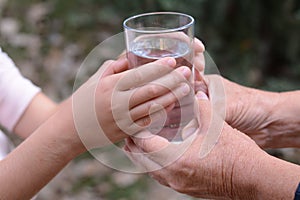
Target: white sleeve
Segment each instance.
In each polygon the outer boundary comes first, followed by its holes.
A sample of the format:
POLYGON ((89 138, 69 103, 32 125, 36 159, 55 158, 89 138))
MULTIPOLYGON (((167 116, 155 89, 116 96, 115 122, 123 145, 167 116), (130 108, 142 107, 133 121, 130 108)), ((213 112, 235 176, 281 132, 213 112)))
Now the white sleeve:
POLYGON ((6 53, 2 52, 0 47, 0 124, 8 130, 12 131, 14 127, 33 98, 40 90, 40 88, 34 85, 31 81, 27 79, 22 76, 12 60, 6 53))

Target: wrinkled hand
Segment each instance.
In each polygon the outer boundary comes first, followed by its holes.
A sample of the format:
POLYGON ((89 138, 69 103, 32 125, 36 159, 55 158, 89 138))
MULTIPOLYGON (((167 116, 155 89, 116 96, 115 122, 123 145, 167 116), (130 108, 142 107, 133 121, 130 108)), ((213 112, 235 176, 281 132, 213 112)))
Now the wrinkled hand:
POLYGON ((216 99, 215 103, 217 104, 217 110, 222 111, 226 122, 231 126, 245 133, 253 139, 260 146, 264 148, 277 147, 282 147, 286 144, 279 144, 282 142, 272 138, 276 131, 280 129, 278 124, 274 123, 275 120, 272 115, 274 109, 276 109, 276 104, 279 98, 278 93, 263 91, 247 87, 237 84, 217 75, 207 75, 203 78, 205 82, 198 82, 198 89, 208 93, 211 99, 216 99), (221 94, 220 91, 224 91, 221 94), (224 114, 226 111, 226 117, 224 114))
POLYGON ((171 110, 176 100, 181 98, 188 94, 190 90, 187 80, 192 72, 186 67, 181 67, 174 70, 176 63, 174 58, 166 58, 147 64, 135 69, 128 70, 128 64, 126 58, 121 58, 116 61, 108 61, 84 84, 77 90, 73 96, 73 112, 76 129, 83 142, 88 149, 96 147, 100 147, 111 142, 116 142, 143 129, 152 121, 157 120, 167 110, 171 110))
MULTIPOLYGON (((208 94, 212 102, 213 107, 226 122, 231 126, 250 136, 257 144, 263 148, 284 147, 284 144, 279 143, 272 138, 272 132, 279 128, 274 121, 276 121, 272 117, 272 113, 276 106, 278 99, 278 93, 269 92, 243 86, 228 80, 218 75, 206 75, 198 73, 195 79, 195 91, 202 91, 207 94, 208 94)), ((199 65, 195 65, 198 71, 202 69, 199 65)))
POLYGON ((177 191, 183 193, 196 197, 207 198, 222 198, 243 199, 245 194, 251 199, 251 186, 252 182, 247 178, 251 177, 251 171, 253 166, 257 164, 258 158, 262 158, 267 155, 249 137, 238 131, 232 128, 220 118, 216 117, 211 108, 211 104, 203 92, 198 94, 198 121, 183 131, 183 135, 186 135, 187 139, 181 144, 171 144, 166 139, 159 136, 147 135, 144 131, 142 134, 127 140, 125 151, 133 162, 147 170, 152 177, 162 184, 172 188, 177 191), (172 163, 165 162, 171 159, 182 147, 187 149, 182 155, 172 163), (214 133, 214 127, 221 125, 220 133, 214 133), (219 135, 219 140, 211 141, 212 138, 216 139, 216 136, 209 136, 214 134, 219 135), (213 149, 208 148, 212 142, 216 143, 213 149), (190 143, 190 146, 186 148, 186 141, 190 143), (194 131, 191 135, 192 126, 194 126, 194 131))

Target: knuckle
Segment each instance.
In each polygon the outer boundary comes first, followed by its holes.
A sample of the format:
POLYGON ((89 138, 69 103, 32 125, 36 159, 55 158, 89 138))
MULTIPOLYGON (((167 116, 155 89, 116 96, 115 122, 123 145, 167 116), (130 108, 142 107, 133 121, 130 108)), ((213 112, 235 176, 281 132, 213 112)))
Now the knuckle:
POLYGON ((179 83, 185 80, 184 76, 178 72, 177 71, 173 71, 172 76, 173 82, 175 83, 179 83))
POLYGON ((154 85, 149 85, 147 90, 147 94, 149 98, 154 97, 158 95, 159 91, 158 87, 154 85))
POLYGON ((141 82, 143 78, 142 79, 142 75, 141 71, 136 69, 136 70, 133 71, 133 77, 132 77, 134 82, 137 84, 141 82))
POLYGON ((140 121, 139 119, 138 125, 143 126, 141 127, 146 127, 147 126, 151 123, 151 119, 149 117, 146 117, 142 118, 140 121))

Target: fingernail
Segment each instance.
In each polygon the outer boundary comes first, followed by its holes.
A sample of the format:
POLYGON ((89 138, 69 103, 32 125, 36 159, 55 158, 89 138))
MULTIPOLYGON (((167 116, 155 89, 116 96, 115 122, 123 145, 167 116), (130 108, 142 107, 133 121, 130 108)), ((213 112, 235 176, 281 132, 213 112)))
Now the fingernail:
POLYGON ((180 88, 183 94, 185 95, 189 94, 190 90, 190 86, 186 83, 183 83, 183 84, 180 88))
POLYGON ((198 91, 196 95, 197 98, 200 99, 204 100, 208 100, 208 96, 203 92, 202 91, 198 91))
POLYGON ((161 62, 163 64, 165 64, 169 66, 174 67, 176 64, 176 60, 174 58, 170 57, 165 57, 167 58, 163 58, 158 61, 161 62))
POLYGON ((181 66, 178 70, 186 77, 189 77, 191 73, 190 69, 188 67, 184 66, 182 68, 181 66))
POLYGON ((175 66, 176 64, 176 60, 175 59, 170 57, 171 58, 166 58, 168 59, 167 62, 169 66, 175 66))
POLYGON ((174 68, 176 64, 176 62, 175 58, 169 57, 164 57, 166 58, 162 58, 154 62, 158 63, 156 64, 167 65, 171 67, 174 68))

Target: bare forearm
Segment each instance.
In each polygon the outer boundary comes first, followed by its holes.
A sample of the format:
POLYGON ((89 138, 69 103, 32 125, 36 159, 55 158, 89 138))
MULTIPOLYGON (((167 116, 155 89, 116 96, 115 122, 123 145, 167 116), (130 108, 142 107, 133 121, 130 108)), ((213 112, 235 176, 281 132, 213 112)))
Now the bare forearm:
POLYGON ((4 199, 29 199, 45 185, 70 161, 79 154, 84 151, 84 148, 80 141, 76 133, 73 125, 71 107, 67 101, 62 108, 54 115, 49 119, 11 153, 6 158, 0 162, 0 196, 4 199))
POLYGON ((294 199, 295 192, 300 180, 300 166, 278 159, 272 156, 267 162, 262 162, 261 165, 256 165, 257 169, 258 170, 254 171, 256 178, 257 199, 266 199, 264 200, 273 199, 294 199))
POLYGON ((262 151, 256 151, 259 149, 253 149, 247 153, 249 155, 247 157, 241 156, 235 166, 234 171, 234 176, 232 177, 233 187, 233 199, 261 199, 265 200, 282 199, 286 200, 290 199, 293 200, 295 192, 300 180, 300 166, 281 160, 266 153, 262 151))
POLYGON ((300 148, 300 114, 299 116, 300 110, 300 91, 294 91, 292 92, 288 92, 280 93, 278 100, 276 104, 271 113, 271 120, 272 122, 270 126, 268 131, 272 134, 272 139, 274 142, 274 147, 295 147, 300 148), (279 144, 276 146, 277 142, 279 144))
POLYGON ((300 91, 286 92, 281 93, 264 91, 250 88, 247 88, 245 93, 246 97, 244 100, 249 102, 247 107, 243 111, 246 118, 245 120, 237 120, 238 125, 232 124, 233 126, 238 128, 250 136, 259 144, 264 148, 273 148, 296 147, 300 147, 300 99, 300 91))
POLYGON ((58 105, 50 99, 44 94, 42 93, 38 93, 32 100, 17 123, 13 131, 18 135, 23 138, 26 138, 31 134, 44 122, 53 114, 55 113, 58 107, 58 105))

